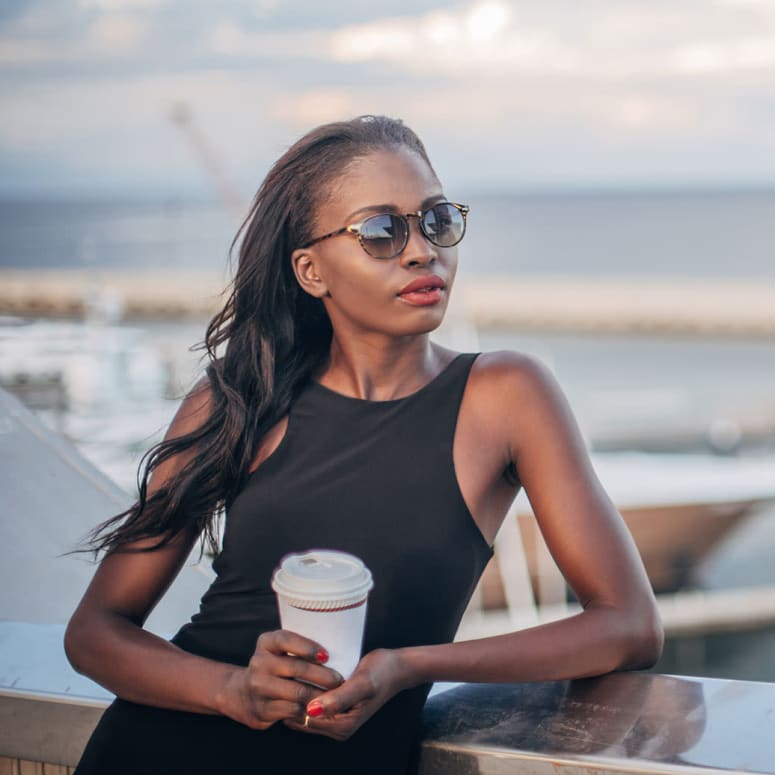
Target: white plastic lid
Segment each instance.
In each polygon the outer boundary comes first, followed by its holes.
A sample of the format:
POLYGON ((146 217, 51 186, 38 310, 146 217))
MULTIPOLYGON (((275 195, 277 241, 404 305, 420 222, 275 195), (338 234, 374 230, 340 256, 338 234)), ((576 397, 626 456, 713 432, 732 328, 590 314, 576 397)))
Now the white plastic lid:
POLYGON ((272 587, 276 593, 283 596, 292 605, 315 610, 329 610, 357 604, 365 600, 373 585, 372 575, 361 560, 351 554, 330 550, 311 550, 304 553, 286 555, 272 576, 272 587))

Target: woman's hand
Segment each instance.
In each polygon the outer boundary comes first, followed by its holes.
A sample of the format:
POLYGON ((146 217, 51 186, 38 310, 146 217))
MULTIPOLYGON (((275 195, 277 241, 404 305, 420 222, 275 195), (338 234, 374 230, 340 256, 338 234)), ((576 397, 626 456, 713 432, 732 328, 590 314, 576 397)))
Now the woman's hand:
POLYGON ((287 719, 283 722, 293 729, 327 736, 342 741, 347 739, 393 696, 410 685, 407 670, 401 659, 397 650, 379 649, 368 653, 361 661, 351 677, 340 686, 313 699, 306 705, 306 714, 310 717, 302 722, 297 718, 287 719))
POLYGON ((219 708, 223 714, 254 729, 266 729, 280 720, 304 719, 308 703, 321 695, 327 689, 334 689, 342 684, 342 677, 336 672, 323 666, 329 656, 320 644, 285 629, 263 633, 258 639, 254 654, 246 668, 234 667, 218 699, 219 708))

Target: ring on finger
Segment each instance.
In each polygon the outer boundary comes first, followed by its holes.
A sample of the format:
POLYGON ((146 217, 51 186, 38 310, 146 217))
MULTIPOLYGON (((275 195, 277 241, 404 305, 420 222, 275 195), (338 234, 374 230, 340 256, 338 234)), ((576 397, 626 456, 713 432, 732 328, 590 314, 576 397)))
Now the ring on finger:
POLYGON ((307 714, 305 714, 305 716, 303 724, 304 727, 308 727, 310 718, 311 717, 307 714))

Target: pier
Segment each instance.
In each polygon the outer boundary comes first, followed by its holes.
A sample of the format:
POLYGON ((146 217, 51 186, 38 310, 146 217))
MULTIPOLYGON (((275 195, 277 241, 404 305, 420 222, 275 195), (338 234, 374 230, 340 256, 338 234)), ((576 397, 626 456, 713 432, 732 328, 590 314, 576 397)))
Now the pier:
MULTIPOLYGON (((539 276, 509 277, 460 275, 455 288, 455 304, 469 322, 477 328, 502 328, 525 331, 592 333, 654 333, 757 338, 775 336, 775 281, 675 278, 539 276)), ((227 283, 226 276, 193 272, 185 276, 162 269, 128 272, 101 269, 42 271, 0 270, 0 315, 10 315, 81 319, 96 307, 106 308, 126 319, 150 319, 171 320, 208 318, 224 303, 221 294, 227 283)))

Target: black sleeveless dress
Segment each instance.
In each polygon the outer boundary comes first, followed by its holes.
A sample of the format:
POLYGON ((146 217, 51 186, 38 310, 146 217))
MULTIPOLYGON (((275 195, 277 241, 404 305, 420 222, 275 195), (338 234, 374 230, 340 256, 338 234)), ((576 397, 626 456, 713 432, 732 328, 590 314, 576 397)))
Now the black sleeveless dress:
MULTIPOLYGON (((200 610, 172 639, 182 649, 215 660, 246 666, 253 652, 259 633, 280 627, 275 595, 270 586, 272 572, 286 553, 315 548, 337 549, 359 556, 372 571, 374 582, 368 605, 363 651, 451 642, 465 607, 492 552, 472 518, 459 489, 453 463, 453 442, 460 404, 475 354, 462 354, 421 390, 398 400, 370 401, 347 397, 310 381, 291 407, 286 434, 275 451, 252 474, 227 514, 222 551, 213 565, 218 577, 202 599, 200 610)), ((396 695, 346 742, 291 730, 279 723, 264 731, 252 730, 227 718, 160 709, 116 700, 104 714, 76 770, 77 775, 96 773, 302 773, 403 773, 407 767, 429 685, 423 685, 396 695)))

